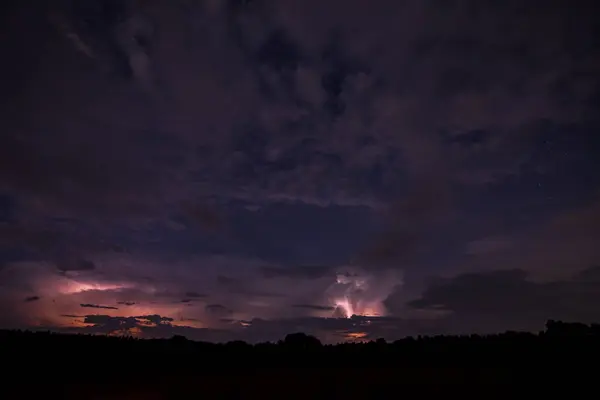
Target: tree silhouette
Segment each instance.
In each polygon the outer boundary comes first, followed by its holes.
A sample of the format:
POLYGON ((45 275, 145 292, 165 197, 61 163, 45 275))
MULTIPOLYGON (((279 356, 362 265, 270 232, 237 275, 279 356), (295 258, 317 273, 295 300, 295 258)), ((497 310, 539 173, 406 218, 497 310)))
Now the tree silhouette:
POLYGON ((285 346, 295 349, 301 350, 312 349, 317 349, 323 346, 322 345, 321 341, 317 338, 311 335, 308 335, 304 333, 299 332, 286 335, 286 336, 283 342, 285 346))
POLYGON ((314 398, 315 390, 324 390, 333 397, 348 398, 369 397, 386 385, 405 383, 422 383, 433 386, 442 383, 477 385, 481 383, 510 383, 535 380, 541 385, 549 379, 557 379, 564 382, 570 374, 582 378, 597 379, 591 366, 600 356, 600 326, 548 321, 545 331, 536 334, 528 332, 509 332, 488 335, 434 336, 410 337, 389 342, 381 338, 365 342, 351 342, 325 346, 314 336, 300 332, 289 334, 282 341, 253 344, 237 341, 220 344, 189 340, 179 334, 165 340, 79 334, 74 335, 45 332, 0 330, 0 353, 8 371, 3 376, 5 383, 17 385, 20 395, 23 390, 38 389, 47 391, 34 395, 29 392, 18 398, 81 398, 81 392, 96 394, 112 392, 99 398, 118 398, 118 393, 130 392, 137 384, 141 392, 147 389, 164 391, 159 398, 195 398, 189 394, 201 388, 203 396, 211 398, 237 398, 276 389, 280 397, 290 397, 288 390, 293 390, 292 397, 314 398), (61 375, 53 382, 64 387, 64 376, 80 384, 71 397, 58 395, 40 385, 21 385, 24 362, 28 379, 35 381, 50 377, 54 373, 61 375), (118 368, 106 368, 107 360, 123 361, 118 368), (60 364, 61 368, 50 367, 61 360, 77 360, 82 362, 60 364), (124 390, 118 385, 128 385, 124 390))

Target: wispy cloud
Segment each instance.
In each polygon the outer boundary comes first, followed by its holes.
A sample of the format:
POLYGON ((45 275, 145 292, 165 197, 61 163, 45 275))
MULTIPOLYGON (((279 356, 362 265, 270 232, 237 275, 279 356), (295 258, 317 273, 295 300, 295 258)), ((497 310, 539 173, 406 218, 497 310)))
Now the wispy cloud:
POLYGON ((110 306, 106 306, 94 304, 80 304, 80 307, 85 308, 94 308, 101 309, 114 310, 118 310, 118 308, 116 307, 110 306))

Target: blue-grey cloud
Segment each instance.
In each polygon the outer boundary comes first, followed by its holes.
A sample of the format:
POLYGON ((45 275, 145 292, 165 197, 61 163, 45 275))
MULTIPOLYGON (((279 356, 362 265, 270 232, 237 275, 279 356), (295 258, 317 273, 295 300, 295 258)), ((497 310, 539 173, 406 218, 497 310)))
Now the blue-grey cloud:
POLYGON ((409 303, 411 307, 426 309, 430 308, 451 313, 457 327, 465 332, 472 331, 514 329, 534 330, 549 319, 589 322, 597 320, 600 316, 595 305, 600 298, 600 290, 597 277, 597 268, 590 268, 566 280, 542 283, 529 280, 524 270, 507 270, 478 273, 462 274, 450 279, 434 283, 423 293, 422 297, 409 303))

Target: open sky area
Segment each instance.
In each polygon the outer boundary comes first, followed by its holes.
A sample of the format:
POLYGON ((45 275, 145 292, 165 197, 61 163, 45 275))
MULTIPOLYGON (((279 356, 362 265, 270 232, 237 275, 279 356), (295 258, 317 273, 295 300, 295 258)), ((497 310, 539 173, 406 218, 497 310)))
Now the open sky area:
POLYGON ((272 341, 299 330, 329 342, 424 334, 541 330, 547 319, 600 323, 600 14, 595 0, 448 0, 201 0, 134 0, 52 1, 7 0, 0 7, 0 100, 0 327, 158 337, 177 335, 207 341, 272 341))

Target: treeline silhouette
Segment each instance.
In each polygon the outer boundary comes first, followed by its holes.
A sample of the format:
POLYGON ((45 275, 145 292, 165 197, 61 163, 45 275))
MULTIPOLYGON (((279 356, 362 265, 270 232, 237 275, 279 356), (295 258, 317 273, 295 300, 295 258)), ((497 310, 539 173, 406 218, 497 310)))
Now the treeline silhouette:
MULTIPOLYGON (((387 385, 402 383, 430 383, 467 384, 492 383, 507 384, 553 379, 592 379, 600 354, 600 325, 548 321, 545 330, 538 333, 514 332, 486 335, 411 337, 391 342, 380 339, 372 341, 324 345, 315 337, 301 333, 293 333, 276 343, 249 344, 239 341, 218 344, 192 341, 180 336, 164 339, 141 339, 119 336, 106 336, 8 330, 0 331, 0 347, 3 361, 12 366, 12 372, 39 379, 60 375, 72 382, 62 388, 98 391, 130 387, 162 393, 160 398, 185 398, 181 397, 164 397, 164 393, 178 393, 188 399, 189 390, 246 397, 247 390, 290 390, 292 382, 296 394, 314 389, 346 392, 350 399, 363 391, 369 395, 387 385)), ((54 380, 52 385, 56 389, 62 382, 54 380)), ((282 393, 282 397, 290 397, 293 393, 282 393)))

